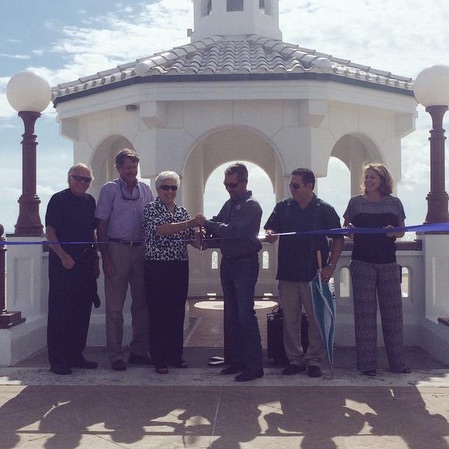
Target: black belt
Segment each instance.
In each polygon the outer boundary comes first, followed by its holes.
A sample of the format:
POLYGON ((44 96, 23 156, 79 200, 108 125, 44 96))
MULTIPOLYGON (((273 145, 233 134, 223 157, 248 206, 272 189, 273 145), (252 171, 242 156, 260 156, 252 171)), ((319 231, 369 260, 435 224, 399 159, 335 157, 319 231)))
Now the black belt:
POLYGON ((257 257, 257 253, 255 252, 253 253, 249 253, 241 255, 237 255, 233 256, 232 255, 228 256, 223 256, 226 260, 230 260, 235 261, 250 258, 257 257))
POLYGON ((143 244, 143 241, 131 241, 119 239, 113 238, 108 238, 109 241, 122 244, 129 246, 139 246, 143 244))

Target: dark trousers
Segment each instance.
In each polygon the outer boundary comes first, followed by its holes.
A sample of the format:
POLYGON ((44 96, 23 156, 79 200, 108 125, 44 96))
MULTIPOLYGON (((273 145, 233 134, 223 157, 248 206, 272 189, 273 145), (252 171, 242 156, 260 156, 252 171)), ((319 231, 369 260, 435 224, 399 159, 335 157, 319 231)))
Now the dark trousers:
POLYGON ((164 362, 178 363, 181 359, 183 352, 183 332, 185 313, 185 308, 187 297, 189 272, 188 261, 147 261, 145 263, 145 291, 149 314, 149 347, 151 356, 156 364, 164 362))
POLYGON ((257 254, 252 257, 236 260, 231 260, 223 258, 220 266, 221 282, 224 295, 224 304, 225 322, 229 323, 232 343, 232 362, 248 368, 261 369, 263 364, 262 354, 261 338, 254 306, 254 302, 255 286, 258 278, 259 266, 257 254))
POLYGON ((354 304, 354 313, 357 367, 361 371, 377 369, 377 306, 380 311, 383 335, 390 370, 394 372, 402 372, 406 366, 404 361, 403 332, 402 298, 400 282, 400 268, 397 263, 379 264, 374 264, 352 259, 350 266, 354 304))
POLYGON ((50 283, 49 292, 47 336, 48 355, 50 364, 57 364, 70 366, 81 358, 86 344, 91 312, 93 295, 96 294, 96 281, 91 260, 85 260, 81 258, 75 261, 75 266, 70 270, 65 269, 58 258, 54 253, 50 253, 49 262, 49 279, 50 283))

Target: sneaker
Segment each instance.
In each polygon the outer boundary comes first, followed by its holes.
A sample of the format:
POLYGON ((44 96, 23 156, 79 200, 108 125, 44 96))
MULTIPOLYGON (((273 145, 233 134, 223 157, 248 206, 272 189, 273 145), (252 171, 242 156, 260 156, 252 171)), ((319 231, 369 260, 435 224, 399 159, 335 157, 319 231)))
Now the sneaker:
POLYGON ((298 365, 290 364, 282 371, 282 375, 293 375, 302 372, 306 370, 306 367, 303 365, 298 365))
POLYGON ((248 369, 244 371, 233 379, 238 382, 242 382, 251 381, 260 378, 264 376, 264 371, 261 367, 260 369, 248 369))
POLYGON ((121 359, 120 359, 112 362, 111 366, 113 370, 118 371, 125 371, 127 368, 125 362, 121 359))
POLYGON ((310 365, 309 367, 308 365, 307 373, 309 377, 321 377, 322 375, 322 373, 320 367, 314 365, 310 365))

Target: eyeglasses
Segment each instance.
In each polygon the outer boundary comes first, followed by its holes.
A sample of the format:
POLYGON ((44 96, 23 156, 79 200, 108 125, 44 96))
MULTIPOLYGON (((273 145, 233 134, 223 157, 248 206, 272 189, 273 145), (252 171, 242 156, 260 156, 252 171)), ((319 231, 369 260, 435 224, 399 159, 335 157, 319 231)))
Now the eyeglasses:
POLYGON ((178 190, 178 186, 176 185, 163 185, 159 186, 159 188, 164 191, 168 191, 170 190, 176 192, 178 190))
POLYGON ((89 183, 93 180, 91 179, 93 178, 87 177, 76 175, 70 175, 71 178, 79 182, 84 181, 82 182, 89 183))
POLYGON ((237 187, 240 182, 239 180, 238 182, 234 183, 227 183, 225 182, 223 183, 226 189, 227 188, 233 189, 237 187))
POLYGON ((293 188, 295 190, 299 189, 301 187, 306 185, 303 183, 301 183, 297 184, 299 183, 290 182, 289 184, 290 188, 293 188))

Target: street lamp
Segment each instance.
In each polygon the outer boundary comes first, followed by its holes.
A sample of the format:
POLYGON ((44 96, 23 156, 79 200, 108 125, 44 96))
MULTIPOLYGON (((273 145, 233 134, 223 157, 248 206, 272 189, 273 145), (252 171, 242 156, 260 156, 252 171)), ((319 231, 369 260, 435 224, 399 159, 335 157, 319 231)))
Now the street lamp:
POLYGON ((434 223, 449 222, 448 203, 448 195, 445 189, 445 131, 443 128, 443 116, 448 109, 449 101, 449 67, 442 65, 436 65, 425 69, 420 72, 417 77, 414 84, 414 94, 417 101, 424 106, 426 110, 431 116, 433 129, 430 132, 430 191, 427 196, 428 208, 425 223, 434 223))
POLYGON ((24 123, 25 131, 22 137, 22 194, 18 201, 19 205, 19 215, 15 229, 15 236, 40 236, 44 233, 39 214, 39 208, 40 200, 36 193, 36 150, 37 144, 34 129, 36 120, 41 116, 41 112, 47 107, 51 99, 51 90, 47 81, 34 73, 25 71, 17 74, 11 78, 6 87, 6 93, 8 101, 22 119, 24 123))

